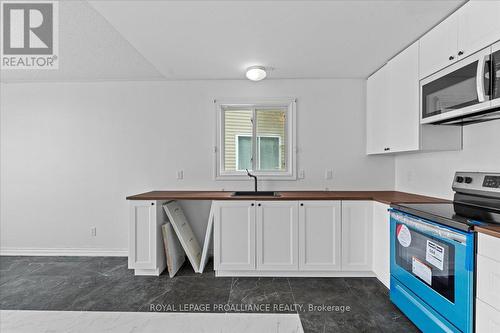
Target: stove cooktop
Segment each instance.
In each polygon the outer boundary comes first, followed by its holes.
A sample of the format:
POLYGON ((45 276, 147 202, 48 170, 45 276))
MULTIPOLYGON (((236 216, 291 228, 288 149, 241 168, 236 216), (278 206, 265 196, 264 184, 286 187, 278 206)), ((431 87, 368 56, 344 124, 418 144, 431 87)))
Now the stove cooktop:
POLYGON ((394 204, 391 207, 404 212, 464 231, 469 231, 476 225, 483 225, 500 224, 500 211, 492 210, 485 208, 453 202, 449 203, 440 203, 394 204))

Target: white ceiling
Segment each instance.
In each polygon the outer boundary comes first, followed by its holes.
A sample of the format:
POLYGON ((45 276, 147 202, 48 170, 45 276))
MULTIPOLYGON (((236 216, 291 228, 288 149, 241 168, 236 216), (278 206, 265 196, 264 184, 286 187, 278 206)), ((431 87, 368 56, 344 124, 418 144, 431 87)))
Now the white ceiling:
POLYGON ((245 67, 256 64, 273 67, 270 78, 313 78, 366 77, 390 58, 464 3, 460 0, 430 1, 399 1, 388 0, 384 1, 90 1, 92 5, 140 52, 168 79, 243 79, 245 67))
POLYGON ((262 65, 273 68, 269 78, 365 78, 393 56, 463 4, 466 0, 348 1, 171 1, 144 1, 140 0, 118 1, 60 1, 60 69, 55 71, 1 70, 1 82, 27 81, 159 80, 206 79, 244 79, 244 68, 253 65, 262 65))
POLYGON ((1 82, 24 82, 55 81, 59 82, 74 81, 128 80, 157 80, 164 79, 161 73, 146 59, 92 7, 85 1, 68 0, 59 2, 59 70, 1 70, 1 82))

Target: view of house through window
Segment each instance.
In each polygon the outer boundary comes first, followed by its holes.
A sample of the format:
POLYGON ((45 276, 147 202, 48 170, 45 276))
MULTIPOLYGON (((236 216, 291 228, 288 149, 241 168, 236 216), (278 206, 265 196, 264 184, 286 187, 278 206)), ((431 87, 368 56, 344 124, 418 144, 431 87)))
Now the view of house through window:
POLYGON ((246 169, 256 171, 286 171, 287 122, 286 118, 287 112, 287 107, 278 108, 275 107, 271 108, 228 108, 223 110, 224 148, 224 171, 242 171, 246 169))

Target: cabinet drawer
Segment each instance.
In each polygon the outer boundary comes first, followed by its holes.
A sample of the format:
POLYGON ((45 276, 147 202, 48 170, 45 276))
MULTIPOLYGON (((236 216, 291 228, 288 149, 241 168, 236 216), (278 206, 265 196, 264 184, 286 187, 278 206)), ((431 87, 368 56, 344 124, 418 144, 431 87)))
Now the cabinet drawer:
POLYGON ((498 310, 500 310, 500 263, 482 255, 477 255, 477 297, 498 310))
POLYGON ((476 333, 495 333, 500 332, 500 311, 493 308, 479 299, 476 299, 476 333))
POLYGON ((478 233, 478 251, 477 249, 478 254, 487 257, 496 261, 500 263, 500 238, 495 237, 482 233, 478 233))

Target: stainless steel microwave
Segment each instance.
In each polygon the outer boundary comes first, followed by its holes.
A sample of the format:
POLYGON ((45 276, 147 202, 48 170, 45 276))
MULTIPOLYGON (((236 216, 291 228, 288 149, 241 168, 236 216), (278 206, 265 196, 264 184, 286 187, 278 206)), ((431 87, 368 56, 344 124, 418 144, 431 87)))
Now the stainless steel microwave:
POLYGON ((420 81, 421 107, 421 124, 463 124, 472 123, 495 119, 500 119, 500 41, 420 81))

